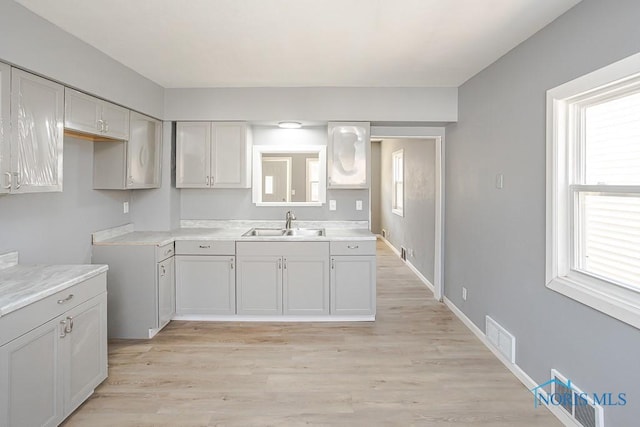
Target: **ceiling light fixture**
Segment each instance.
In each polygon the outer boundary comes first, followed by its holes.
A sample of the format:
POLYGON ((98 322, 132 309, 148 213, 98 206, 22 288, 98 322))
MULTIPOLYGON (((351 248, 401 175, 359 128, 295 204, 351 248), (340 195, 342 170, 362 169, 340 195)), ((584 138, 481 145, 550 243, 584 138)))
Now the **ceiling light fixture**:
POLYGON ((300 122, 288 121, 278 122, 278 127, 284 129, 298 129, 302 127, 302 125, 300 122))

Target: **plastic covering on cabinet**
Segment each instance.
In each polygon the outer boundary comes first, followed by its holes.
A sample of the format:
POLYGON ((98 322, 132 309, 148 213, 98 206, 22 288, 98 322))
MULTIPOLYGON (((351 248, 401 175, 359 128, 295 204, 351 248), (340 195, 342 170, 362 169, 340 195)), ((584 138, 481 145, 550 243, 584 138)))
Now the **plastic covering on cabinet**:
POLYGON ((366 184, 367 180, 367 133, 364 127, 348 125, 340 125, 333 127, 330 136, 332 147, 331 158, 330 185, 359 185, 366 184))

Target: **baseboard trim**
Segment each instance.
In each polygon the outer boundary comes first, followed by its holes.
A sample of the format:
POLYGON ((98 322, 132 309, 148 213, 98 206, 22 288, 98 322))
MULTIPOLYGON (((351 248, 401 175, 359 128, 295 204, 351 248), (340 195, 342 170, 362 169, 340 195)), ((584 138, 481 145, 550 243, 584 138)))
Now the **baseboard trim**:
MULTIPOLYGON (((435 289, 433 284, 408 260, 403 260, 404 262, 409 268, 425 285, 435 296, 435 289)), ((380 235, 377 237, 382 240, 400 259, 400 253, 387 239, 380 235)))
MULTIPOLYGON (((443 297, 443 302, 465 325, 494 355, 529 391, 539 385, 523 370, 516 364, 512 363, 495 348, 490 343, 483 332, 447 297, 443 297)), ((556 418, 566 426, 571 426, 582 427, 576 421, 567 415, 558 407, 551 405, 544 405, 556 418)))
POLYGON ((355 315, 307 316, 293 316, 275 315, 271 316, 265 315, 207 315, 185 314, 177 314, 173 316, 172 320, 189 321, 232 322, 368 322, 375 321, 375 315, 355 315))

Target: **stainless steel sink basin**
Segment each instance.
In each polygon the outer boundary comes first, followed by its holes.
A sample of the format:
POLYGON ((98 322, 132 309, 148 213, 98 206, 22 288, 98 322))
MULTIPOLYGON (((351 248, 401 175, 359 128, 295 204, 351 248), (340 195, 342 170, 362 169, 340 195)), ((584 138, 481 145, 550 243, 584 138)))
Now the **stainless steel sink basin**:
POLYGON ((286 230, 284 229, 262 228, 254 228, 243 234, 243 237, 253 236, 272 237, 279 237, 284 235, 286 230))
POLYGON ((253 228, 241 236, 246 237, 287 237, 324 236, 326 231, 322 228, 315 229, 307 228, 286 229, 264 228, 253 228))
POLYGON ((296 229, 292 229, 286 230, 285 236, 324 236, 324 229, 310 229, 298 228, 296 229))

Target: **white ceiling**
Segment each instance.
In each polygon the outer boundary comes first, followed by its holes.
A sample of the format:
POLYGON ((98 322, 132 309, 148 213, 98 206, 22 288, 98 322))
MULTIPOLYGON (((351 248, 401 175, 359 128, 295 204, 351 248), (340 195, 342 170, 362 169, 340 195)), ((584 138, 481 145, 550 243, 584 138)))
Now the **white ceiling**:
POLYGON ((574 0, 148 0, 16 0, 22 5, 146 77, 164 87, 265 87, 320 86, 397 87, 458 86, 580 1, 574 0))

